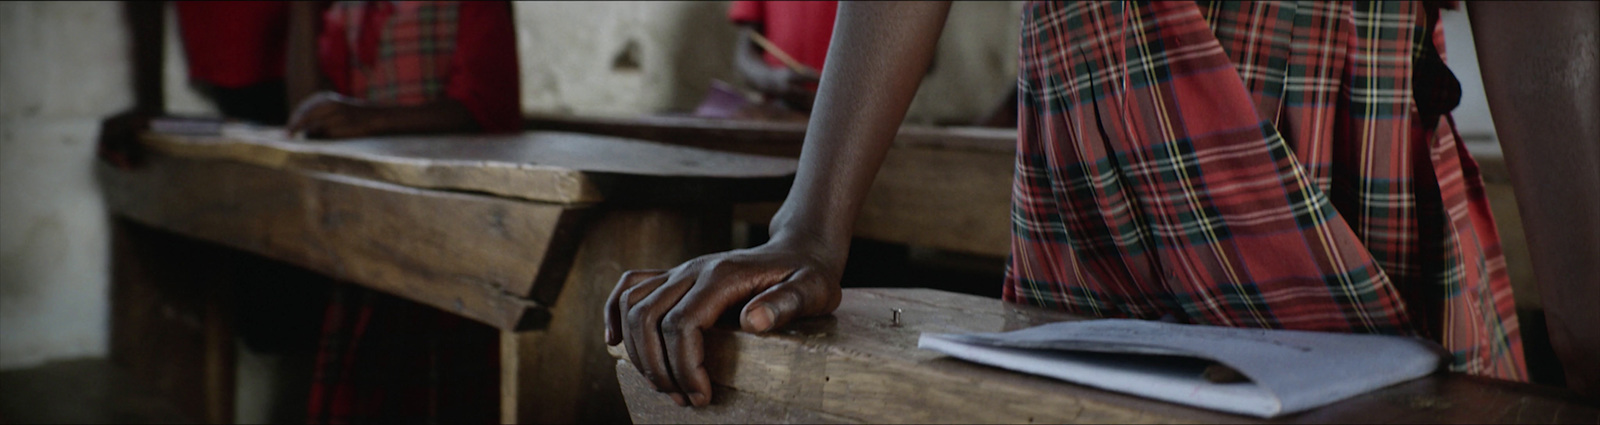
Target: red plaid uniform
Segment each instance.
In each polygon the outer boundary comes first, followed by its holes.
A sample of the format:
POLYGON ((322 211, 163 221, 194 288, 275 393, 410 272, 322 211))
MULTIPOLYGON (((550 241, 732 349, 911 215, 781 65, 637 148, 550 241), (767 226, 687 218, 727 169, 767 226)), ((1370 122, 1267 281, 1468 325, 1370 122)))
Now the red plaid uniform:
POLYGON ((1007 300, 1108 317, 1156 318, 1169 315, 1186 322, 1228 326, 1417 335, 1435 339, 1455 354, 1452 370, 1513 380, 1525 380, 1522 350, 1509 282, 1476 164, 1459 143, 1448 118, 1427 127, 1412 98, 1412 63, 1420 56, 1427 23, 1428 7, 1416 2, 1201 2, 1031 2, 1025 9, 1019 65, 1019 143, 1013 191, 1013 242, 1004 295, 1007 300))
POLYGON ((510 5, 504 2, 379 1, 359 2, 337 2, 326 11, 319 43, 319 54, 322 71, 336 86, 340 93, 386 105, 418 105, 444 97, 459 101, 471 111, 483 130, 494 132, 516 131, 520 129, 520 82, 510 5))
MULTIPOLYGON (((311 423, 394 422, 490 423, 499 420, 499 331, 423 305, 352 285, 337 285, 325 315, 308 414, 311 423)), ((459 101, 471 111, 484 131, 514 131, 520 128, 520 93, 511 10, 507 2, 337 2, 326 11, 318 49, 323 72, 343 94, 386 105, 416 105, 446 97, 459 101)))

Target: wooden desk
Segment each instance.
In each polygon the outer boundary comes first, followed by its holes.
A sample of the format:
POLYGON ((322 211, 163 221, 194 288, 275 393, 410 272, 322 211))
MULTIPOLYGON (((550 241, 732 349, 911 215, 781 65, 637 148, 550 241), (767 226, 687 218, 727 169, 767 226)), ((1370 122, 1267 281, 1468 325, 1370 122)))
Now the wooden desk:
MULTIPOLYGON (((1016 130, 972 127, 902 126, 867 196, 854 230, 857 237, 1002 258, 1009 253, 1010 231, 1010 199, 1016 140, 1016 130)), ((780 123, 665 116, 614 118, 535 114, 526 119, 526 128, 576 132, 633 138, 726 151, 793 158, 798 158, 806 129, 805 123, 780 123)), ((776 210, 777 204, 742 205, 735 213, 738 219, 765 224, 776 210)))
POLYGON ((842 303, 833 316, 803 320, 768 335, 746 334, 730 323, 706 333, 708 371, 716 388, 711 406, 685 409, 651 389, 617 347, 611 350, 634 423, 1092 423, 1232 423, 1595 423, 1600 420, 1600 407, 1584 404, 1564 390, 1442 373, 1400 384, 1300 414, 1267 420, 1191 408, 973 364, 914 348, 921 332, 1004 331, 1075 318, 1057 313, 1008 305, 993 299, 922 289, 846 289, 842 303), (891 309, 902 309, 902 326, 891 326, 891 309))
MULTIPOLYGON (((400 137, 325 142, 285 141, 280 130, 230 126, 217 136, 146 134, 141 141, 149 152, 143 166, 125 171, 102 163, 97 170, 111 213, 151 228, 299 266, 344 281, 380 290, 502 329, 502 419, 509 422, 599 421, 622 418, 620 393, 599 332, 603 301, 625 269, 670 267, 697 255, 728 248, 732 203, 781 199, 793 177, 794 161, 599 136, 544 132, 505 136, 400 137)), ((185 273, 185 269, 225 268, 203 248, 190 249, 188 257, 155 255, 173 246, 143 232, 118 228, 114 245, 114 288, 140 284, 140 280, 213 279, 219 274, 185 273)), ((203 358, 208 420, 231 421, 232 361, 226 309, 213 294, 197 300, 180 303, 195 311, 168 316, 191 316, 209 348, 203 358)), ((113 336, 125 351, 142 336, 113 336)), ((114 321, 139 320, 140 314, 114 314, 114 321)), ((161 295, 158 283, 142 293, 161 295)), ((113 324, 120 330, 151 329, 113 324)))

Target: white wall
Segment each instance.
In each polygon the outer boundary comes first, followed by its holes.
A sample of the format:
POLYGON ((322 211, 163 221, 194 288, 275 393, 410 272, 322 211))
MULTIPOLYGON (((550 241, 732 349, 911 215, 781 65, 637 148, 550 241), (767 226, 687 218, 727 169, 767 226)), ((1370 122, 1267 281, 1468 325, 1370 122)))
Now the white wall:
MULTIPOLYGON (((726 18, 727 2, 566 2, 524 1, 516 2, 524 111, 602 115, 631 115, 690 110, 701 100, 713 78, 740 84, 732 65, 735 30, 726 18), (615 69, 612 64, 632 43, 636 48, 638 69, 615 69)), ((909 122, 968 121, 984 114, 1005 96, 1015 81, 1016 43, 1021 2, 957 2, 952 11, 938 49, 936 66, 926 79, 908 114, 909 122)))
POLYGON ((99 119, 131 106, 126 54, 121 41, 126 32, 118 5, 111 2, 4 2, 0 4, 0 369, 17 368, 56 358, 104 355, 107 347, 108 243, 103 205, 90 171, 99 119))

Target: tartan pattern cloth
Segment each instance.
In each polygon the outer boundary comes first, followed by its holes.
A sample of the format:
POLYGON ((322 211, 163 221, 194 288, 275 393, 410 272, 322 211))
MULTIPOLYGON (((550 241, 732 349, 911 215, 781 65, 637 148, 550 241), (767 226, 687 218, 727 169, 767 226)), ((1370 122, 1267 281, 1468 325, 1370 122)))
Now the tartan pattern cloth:
POLYGON ((459 2, 419 1, 397 2, 383 1, 341 1, 333 5, 324 16, 327 21, 342 23, 346 51, 355 53, 345 55, 349 95, 383 104, 402 105, 417 105, 441 97, 445 91, 457 38, 459 2))
POLYGON ((1425 336, 1454 353, 1451 370, 1512 380, 1526 380, 1519 330, 1503 259, 1476 165, 1460 143, 1448 118, 1426 128, 1412 98, 1412 66, 1426 31, 1441 31, 1424 4, 1413 2, 1201 2, 1030 2, 1024 9, 1019 58, 1019 141, 1013 190, 1013 239, 1004 292, 1005 300, 1106 317, 1171 318, 1209 325, 1425 336))
POLYGON ((499 421, 499 369, 498 330, 388 294, 349 284, 335 284, 324 319, 308 409, 308 423, 493 423, 499 421))
MULTIPOLYGON (((494 329, 424 305, 343 282, 335 286, 324 316, 307 413, 310 423, 491 423, 499 420, 499 333, 494 329)), ((343 37, 323 37, 321 47, 325 74, 336 80, 344 94, 388 105, 417 105, 446 96, 450 78, 473 78, 467 75, 449 75, 458 45, 457 35, 459 2, 340 1, 324 12, 325 30, 339 32, 343 37)), ((494 113, 518 113, 514 106, 494 113)), ((515 71, 516 63, 502 64, 515 71)), ((472 99, 463 100, 471 109, 472 99)))

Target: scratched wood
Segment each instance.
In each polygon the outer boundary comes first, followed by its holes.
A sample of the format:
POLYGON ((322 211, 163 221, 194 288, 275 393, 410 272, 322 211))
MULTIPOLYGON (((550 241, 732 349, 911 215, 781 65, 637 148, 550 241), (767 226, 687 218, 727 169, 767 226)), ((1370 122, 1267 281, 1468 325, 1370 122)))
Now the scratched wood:
POLYGON ((270 168, 326 172, 421 188, 476 192, 536 201, 565 204, 592 203, 602 201, 637 201, 637 197, 664 194, 648 201, 693 202, 702 199, 772 198, 771 191, 782 193, 795 170, 795 161, 602 136, 552 132, 534 132, 506 135, 397 136, 329 141, 288 140, 281 129, 232 124, 224 126, 221 135, 189 135, 145 133, 141 140, 150 149, 179 157, 234 160, 270 168))
POLYGON ((1600 420, 1600 408, 1580 402, 1565 390, 1446 374, 1439 374, 1382 389, 1322 408, 1269 421, 1191 408, 968 363, 914 347, 920 332, 1003 331, 1073 318, 1055 313, 1007 305, 997 300, 924 289, 846 289, 842 305, 832 316, 805 320, 764 336, 740 332, 730 323, 707 333, 707 367, 717 388, 710 408, 679 408, 663 395, 653 392, 617 347, 610 349, 632 417, 636 423, 834 422, 901 423, 1088 423, 1092 422, 1151 423, 1593 423, 1600 420), (903 309, 901 326, 893 326, 889 319, 893 308, 903 309))
MULTIPOLYGON (((508 200, 469 194, 440 192, 330 174, 266 168, 229 161, 185 159, 152 152, 145 166, 130 171, 99 164, 98 173, 111 212, 150 226, 283 261, 429 305, 503 329, 515 329, 531 310, 537 315, 542 291, 533 290, 537 280, 563 278, 565 263, 543 261, 549 253, 563 251, 585 209, 508 200)), ((559 287, 559 281, 544 286, 559 287)))

